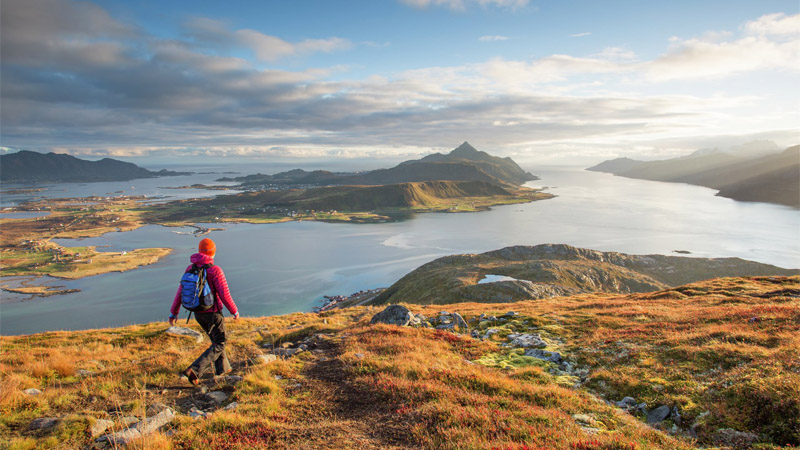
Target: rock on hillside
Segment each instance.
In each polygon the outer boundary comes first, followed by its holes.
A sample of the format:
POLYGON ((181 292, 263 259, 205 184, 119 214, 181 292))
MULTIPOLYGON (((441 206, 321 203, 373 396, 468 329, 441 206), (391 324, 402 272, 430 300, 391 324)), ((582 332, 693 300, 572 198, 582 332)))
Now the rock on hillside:
POLYGON ((593 292, 626 293, 648 292, 715 277, 800 274, 800 270, 790 270, 737 258, 696 258, 656 255, 632 255, 583 249, 561 244, 545 244, 536 246, 515 246, 480 254, 457 255, 440 258, 422 266, 402 278, 376 298, 371 304, 398 303, 441 304, 470 301, 481 302, 509 302, 593 292), (511 278, 495 282, 479 283, 486 275, 499 275, 511 278))

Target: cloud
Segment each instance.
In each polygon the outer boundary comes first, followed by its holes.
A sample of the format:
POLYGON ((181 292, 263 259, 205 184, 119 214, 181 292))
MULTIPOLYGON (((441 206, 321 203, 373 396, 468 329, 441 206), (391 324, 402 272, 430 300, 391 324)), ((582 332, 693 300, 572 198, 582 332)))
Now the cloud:
POLYGON ((308 39, 293 43, 274 36, 268 35, 256 30, 250 29, 231 30, 224 22, 206 18, 195 18, 187 22, 184 26, 188 35, 203 45, 222 46, 231 46, 242 45, 250 49, 260 61, 273 62, 285 57, 297 55, 303 55, 315 53, 330 53, 351 48, 352 44, 349 40, 337 37, 322 39, 308 39))
POLYGON ((214 19, 196 18, 186 23, 181 35, 167 40, 150 34, 133 25, 120 22, 95 5, 58 0, 4 1, 2 37, 2 103, 0 125, 4 147, 52 149, 96 155, 198 154, 207 155, 369 155, 372 149, 434 148, 468 139, 478 145, 493 148, 572 148, 609 145, 620 140, 634 141, 674 133, 700 133, 710 124, 730 121, 724 112, 759 101, 748 95, 681 95, 636 91, 662 82, 761 70, 796 70, 789 59, 797 40, 780 31, 787 16, 763 17, 745 25, 738 36, 720 34, 673 41, 668 51, 656 60, 642 61, 628 49, 611 47, 589 56, 559 54, 526 60, 494 59, 458 66, 428 67, 360 79, 348 79, 340 67, 309 67, 299 70, 275 70, 264 64, 284 58, 344 50, 352 45, 348 40, 335 37, 289 41, 252 29, 239 29, 214 19))
POLYGON ((581 33, 571 34, 568 36, 575 38, 588 36, 592 34, 591 32, 583 32, 581 33))
POLYGON ((504 9, 516 10, 528 5, 529 0, 399 0, 403 3, 414 8, 423 9, 433 6, 439 6, 448 8, 457 11, 464 11, 469 3, 475 3, 483 7, 488 7, 492 6, 504 9))
POLYGON ((748 33, 758 35, 778 35, 783 36, 796 35, 800 35, 800 14, 792 16, 788 16, 784 13, 773 14, 765 15, 754 21, 750 21, 743 26, 748 33))
POLYGON ((500 35, 487 35, 480 37, 478 40, 482 42, 490 42, 505 41, 510 39, 509 37, 500 35))

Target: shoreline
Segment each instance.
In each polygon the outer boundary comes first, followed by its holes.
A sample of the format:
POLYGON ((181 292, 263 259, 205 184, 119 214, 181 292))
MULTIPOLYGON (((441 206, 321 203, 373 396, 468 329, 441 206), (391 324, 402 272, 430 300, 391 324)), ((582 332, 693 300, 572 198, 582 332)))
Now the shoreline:
MULTIPOLYGON (((146 225, 195 228, 190 234, 202 236, 225 228, 196 225, 200 223, 222 224, 227 223, 267 224, 308 221, 361 224, 395 222, 411 218, 414 214, 435 212, 456 213, 487 211, 496 206, 526 203, 556 197, 537 189, 521 188, 504 196, 436 198, 432 205, 377 208, 371 211, 301 210, 281 213, 277 210, 267 212, 265 208, 250 217, 244 206, 228 211, 218 211, 213 215, 198 214, 198 210, 204 210, 213 200, 197 198, 153 205, 144 203, 151 198, 140 196, 54 198, 42 199, 5 209, 9 212, 46 212, 48 215, 26 218, 0 218, 1 232, 0 254, 3 258, 3 264, 0 268, 0 281, 7 277, 20 276, 36 277, 32 282, 44 276, 72 280, 114 272, 124 272, 156 263, 171 253, 172 248, 140 248, 125 252, 100 252, 94 247, 64 247, 50 241, 57 238, 68 239, 99 237, 107 233, 132 231, 146 225)), ((48 286, 27 285, 19 288, 1 288, 9 292, 31 295, 30 298, 72 293, 76 290, 56 290, 48 286)))

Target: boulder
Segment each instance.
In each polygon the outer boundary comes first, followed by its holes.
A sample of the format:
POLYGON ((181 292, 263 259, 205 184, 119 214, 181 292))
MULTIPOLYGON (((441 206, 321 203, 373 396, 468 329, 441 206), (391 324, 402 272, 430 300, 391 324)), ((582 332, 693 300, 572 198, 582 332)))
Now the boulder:
POLYGON ((166 331, 167 334, 175 336, 183 336, 193 338, 198 343, 202 343, 204 339, 202 334, 199 332, 189 328, 174 326, 170 326, 166 331))
POLYGON ((196 420, 206 418, 208 415, 208 413, 195 407, 192 407, 188 413, 189 417, 196 420))
POLYGON ((102 419, 97 419, 94 423, 90 428, 91 437, 95 438, 103 433, 114 425, 113 421, 102 419))
POLYGON ((543 340, 539 334, 534 333, 530 334, 508 335, 512 339, 509 345, 513 347, 530 348, 543 348, 547 346, 547 343, 543 340))
POLYGON ((239 405, 238 402, 232 402, 223 408, 223 410, 228 410, 228 411, 236 409, 239 405))
POLYGON ((30 389, 25 389, 23 392, 24 394, 32 396, 40 395, 41 393, 41 391, 35 388, 28 388, 30 389))
POLYGON ((97 439, 97 441, 105 441, 114 446, 127 446, 133 440, 151 434, 172 421, 175 417, 175 413, 172 409, 168 408, 152 417, 144 419, 131 427, 119 432, 104 435, 97 439))
POLYGON ((33 420, 30 424, 28 428, 30 430, 46 430, 51 428, 55 426, 59 423, 60 419, 53 417, 45 417, 39 418, 33 420))
POLYGON ((169 408, 164 404, 162 403, 155 403, 153 404, 147 408, 146 413, 146 417, 152 417, 169 408))
POLYGON ((218 405, 221 404, 228 399, 229 395, 222 391, 212 391, 205 395, 205 399, 218 405))
POLYGON ((226 382, 233 384, 237 384, 243 381, 243 377, 236 375, 228 375, 225 379, 226 382))
POLYGON ((457 329, 461 330, 465 330, 469 329, 467 323, 459 313, 455 312, 451 314, 452 321, 455 325, 457 329))
POLYGON ((658 423, 666 419, 670 416, 671 412, 671 407, 664 405, 662 405, 650 411, 647 415, 646 422, 650 424, 658 423))
POLYGON ((405 307, 401 305, 390 305, 382 311, 378 313, 370 319, 370 324, 382 323, 401 326, 405 326, 409 324, 413 318, 412 313, 405 307))
POLYGON ((525 351, 525 355, 555 363, 558 363, 562 361, 562 356, 557 352, 552 352, 539 349, 529 349, 525 351))
POLYGON ((672 420, 675 425, 680 426, 681 426, 682 422, 681 415, 676 405, 672 410, 671 417, 672 420))
POLYGON ((622 400, 615 403, 617 407, 625 409, 628 409, 636 406, 636 400, 632 397, 624 397, 622 400))

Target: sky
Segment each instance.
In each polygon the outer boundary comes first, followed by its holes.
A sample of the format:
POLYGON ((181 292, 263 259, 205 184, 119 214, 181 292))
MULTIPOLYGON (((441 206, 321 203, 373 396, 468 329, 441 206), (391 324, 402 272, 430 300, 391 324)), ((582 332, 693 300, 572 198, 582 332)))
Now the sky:
POLYGON ((130 160, 181 161, 190 156, 199 161, 257 161, 399 159, 452 149, 466 140, 479 149, 527 163, 588 163, 623 155, 653 160, 685 154, 700 148, 726 148, 757 140, 769 140, 783 148, 800 142, 800 13, 797 0, 721 1, 420 0, 150 1, 3 0, 0 10, 0 151, 52 151, 90 158, 115 157, 130 160))

